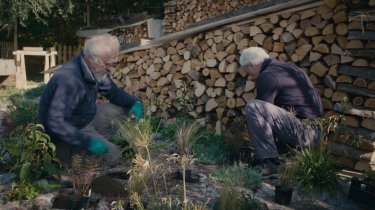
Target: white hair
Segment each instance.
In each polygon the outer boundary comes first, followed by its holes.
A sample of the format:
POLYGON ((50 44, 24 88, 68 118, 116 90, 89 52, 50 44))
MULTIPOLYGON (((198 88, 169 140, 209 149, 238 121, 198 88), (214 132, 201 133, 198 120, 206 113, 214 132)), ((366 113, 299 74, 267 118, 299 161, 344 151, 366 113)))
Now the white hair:
POLYGON ((242 51, 242 53, 239 61, 241 66, 244 66, 250 64, 256 65, 260 64, 266 59, 270 57, 263 48, 257 47, 250 47, 246 49, 242 51))
POLYGON ((91 55, 96 57, 103 54, 115 51, 118 53, 120 48, 120 45, 117 37, 109 34, 100 34, 102 35, 98 35, 90 37, 86 40, 84 45, 83 52, 85 56, 91 55))

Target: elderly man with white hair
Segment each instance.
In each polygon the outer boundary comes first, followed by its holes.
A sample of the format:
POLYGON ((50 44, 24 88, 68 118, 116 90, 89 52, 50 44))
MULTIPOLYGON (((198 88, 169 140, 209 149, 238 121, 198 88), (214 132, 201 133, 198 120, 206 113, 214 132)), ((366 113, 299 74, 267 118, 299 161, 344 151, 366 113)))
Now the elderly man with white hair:
POLYGON ((315 126, 307 126, 302 124, 303 119, 315 120, 323 115, 323 110, 320 97, 304 71, 296 66, 291 64, 279 61, 275 59, 271 59, 264 49, 257 47, 251 47, 244 50, 240 57, 240 66, 248 72, 252 79, 256 79, 255 87, 256 89, 256 98, 247 102, 246 107, 246 111, 247 129, 251 136, 253 146, 255 150, 255 156, 257 160, 254 168, 260 172, 263 176, 269 176, 278 172, 281 165, 277 148, 275 144, 275 138, 294 147, 311 145, 319 142, 320 138, 320 130, 315 126))
POLYGON ((106 162, 115 162, 119 160, 121 156, 119 148, 108 140, 114 132, 111 122, 114 118, 125 117, 135 112, 136 119, 141 118, 143 113, 143 106, 140 100, 117 87, 108 74, 108 69, 116 64, 119 53, 120 46, 117 37, 107 34, 103 34, 89 38, 85 41, 83 52, 57 70, 44 88, 40 101, 39 108, 39 120, 44 126, 46 130, 56 145, 57 151, 57 156, 64 160, 69 161, 74 154, 79 154, 85 151, 95 155, 101 156, 106 162), (108 99, 110 103, 96 104, 98 94, 99 93, 108 99))

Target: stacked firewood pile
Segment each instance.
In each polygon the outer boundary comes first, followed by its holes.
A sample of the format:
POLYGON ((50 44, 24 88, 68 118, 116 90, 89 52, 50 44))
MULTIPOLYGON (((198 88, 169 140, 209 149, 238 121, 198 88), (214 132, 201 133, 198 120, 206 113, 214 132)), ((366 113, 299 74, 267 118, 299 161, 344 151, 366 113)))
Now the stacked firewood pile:
POLYGON ((150 107, 149 112, 167 118, 173 117, 178 113, 184 111, 196 118, 204 120, 209 128, 216 131, 233 126, 245 126, 244 108, 247 101, 255 97, 254 82, 249 79, 246 72, 237 70, 239 66, 238 58, 242 50, 250 46, 260 46, 267 50, 272 57, 288 62, 294 63, 304 69, 321 96, 327 117, 342 111, 339 103, 346 97, 354 106, 348 110, 343 123, 350 128, 345 130, 353 130, 356 142, 341 141, 333 144, 334 152, 344 165, 361 170, 369 169, 369 159, 375 163, 374 127, 375 123, 374 80, 375 62, 373 57, 357 53, 349 50, 358 49, 370 50, 375 48, 373 41, 360 39, 349 36, 352 32, 357 30, 371 32, 375 30, 374 22, 352 18, 347 5, 335 0, 326 0, 318 6, 311 8, 307 5, 297 10, 291 10, 259 17, 244 21, 239 24, 229 25, 192 36, 183 40, 167 42, 163 46, 121 55, 122 63, 112 72, 116 83, 127 91, 133 93, 139 97, 150 107), (361 132, 361 138, 356 134, 357 130, 361 132))
POLYGON ((258 4, 268 0, 208 0, 204 1, 194 0, 169 0, 164 3, 164 11, 163 30, 163 34, 167 34, 171 33, 185 30, 190 24, 203 20, 225 14, 238 9, 258 4))
POLYGON ((119 38, 122 40, 122 44, 132 43, 132 42, 137 40, 144 39, 148 38, 147 21, 143 23, 142 24, 130 26, 122 27, 116 29, 111 32, 112 35, 115 35, 122 38, 119 38))

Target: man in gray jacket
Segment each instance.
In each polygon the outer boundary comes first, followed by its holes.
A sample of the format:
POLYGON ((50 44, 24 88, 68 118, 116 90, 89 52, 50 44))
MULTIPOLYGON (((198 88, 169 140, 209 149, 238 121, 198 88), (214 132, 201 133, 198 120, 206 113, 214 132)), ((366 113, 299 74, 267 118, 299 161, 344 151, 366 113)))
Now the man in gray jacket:
POLYGON ((275 144, 275 138, 292 146, 306 146, 318 143, 320 139, 320 130, 315 126, 306 126, 301 123, 303 119, 314 120, 323 115, 323 110, 320 97, 304 71, 296 66, 291 64, 272 59, 269 56, 262 48, 256 47, 250 47, 242 52, 240 59, 241 67, 245 69, 256 82, 255 84, 256 92, 256 99, 248 101, 246 105, 246 109, 247 129, 250 134, 255 151, 255 155, 258 162, 255 167, 262 175, 267 176, 277 173, 281 163, 278 157, 278 151, 275 144))
POLYGON ((40 100, 39 109, 39 120, 44 126, 47 132, 56 144, 58 157, 69 160, 74 153, 80 153, 83 149, 92 154, 99 155, 109 162, 116 162, 121 156, 120 150, 112 143, 107 140, 114 132, 112 128, 111 121, 118 117, 134 113, 137 119, 141 118, 143 113, 143 105, 138 99, 117 87, 108 75, 108 68, 116 64, 119 53, 119 43, 117 37, 107 34, 103 34, 87 39, 84 46, 83 52, 57 70, 45 87, 40 100), (107 98, 110 103, 102 104, 96 104, 98 92, 107 98))

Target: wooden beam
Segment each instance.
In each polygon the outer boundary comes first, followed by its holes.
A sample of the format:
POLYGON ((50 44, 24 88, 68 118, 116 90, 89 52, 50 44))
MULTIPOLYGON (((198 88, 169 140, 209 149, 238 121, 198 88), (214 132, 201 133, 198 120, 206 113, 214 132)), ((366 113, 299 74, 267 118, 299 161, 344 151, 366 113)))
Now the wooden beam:
POLYGON ((337 91, 347 93, 349 94, 358 95, 370 97, 375 97, 375 92, 374 90, 370 90, 365 88, 359 88, 352 85, 344 84, 339 84, 337 88, 337 91))
POLYGON ((348 39, 353 39, 370 40, 375 40, 375 31, 367 31, 355 30, 351 30, 348 35, 348 39))
POLYGON ((374 81, 375 81, 375 69, 363 67, 356 67, 348 65, 341 65, 340 70, 339 68, 339 73, 342 74, 358 77, 363 77, 361 78, 368 79, 374 81))
POLYGON ((153 40, 147 45, 129 49, 124 50, 120 52, 120 54, 134 52, 134 51, 145 50, 154 47, 160 46, 167 42, 174 40, 180 40, 190 36, 222 26, 227 25, 244 20, 258 16, 263 16, 270 13, 273 13, 282 11, 299 6, 304 5, 317 2, 313 0, 274 0, 261 4, 257 7, 253 6, 246 9, 248 10, 245 14, 237 15, 239 16, 228 17, 224 19, 215 22, 189 29, 183 31, 170 34, 153 40), (259 8, 262 4, 264 8, 259 8))
POLYGON ((358 57, 375 58, 375 49, 365 49, 361 48, 363 49, 346 49, 345 54, 348 55, 358 57))
POLYGON ((344 110, 341 103, 336 103, 333 109, 338 112, 343 113, 344 111, 348 114, 354 115, 366 118, 375 119, 375 110, 371 109, 368 109, 364 107, 356 106, 351 106, 348 110, 344 110))

